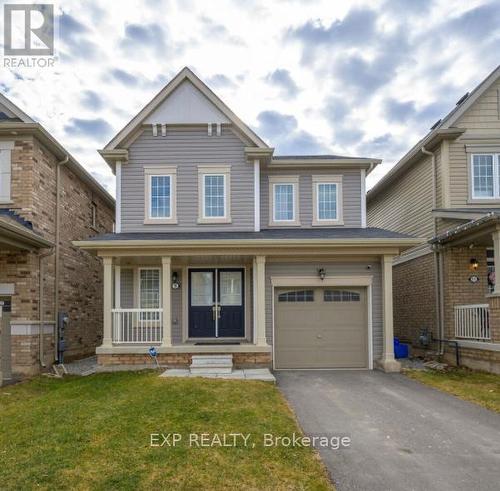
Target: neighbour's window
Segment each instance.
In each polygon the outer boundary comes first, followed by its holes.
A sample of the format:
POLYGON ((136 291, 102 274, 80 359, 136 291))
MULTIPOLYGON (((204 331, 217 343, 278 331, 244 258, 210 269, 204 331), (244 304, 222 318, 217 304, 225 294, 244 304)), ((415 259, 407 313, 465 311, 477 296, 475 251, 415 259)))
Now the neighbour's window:
POLYGON ((203 212, 204 218, 224 218, 226 214, 225 211, 226 196, 225 187, 225 175, 204 175, 204 214, 203 212))
POLYGON ((500 168, 500 154, 472 154, 472 195, 473 199, 500 199, 500 168))
POLYGON ((314 290, 301 290, 299 291, 291 291, 279 294, 278 299, 279 302, 314 302, 314 290))
POLYGON ((14 142, 0 141, 0 203, 10 203, 11 199, 11 151, 14 146, 14 142))
POLYGON ((318 220, 337 220, 337 195, 338 183, 317 183, 317 196, 318 216, 318 220))
POLYGON ((294 221, 294 184, 274 184, 274 221, 294 221))
POLYGON ((97 205, 95 202, 91 202, 91 225, 94 230, 97 226, 97 205))
POLYGON ((356 292, 344 290, 324 290, 324 302, 356 302, 360 301, 360 293, 356 292))
POLYGON ((171 175, 150 175, 150 218, 171 218, 171 175))

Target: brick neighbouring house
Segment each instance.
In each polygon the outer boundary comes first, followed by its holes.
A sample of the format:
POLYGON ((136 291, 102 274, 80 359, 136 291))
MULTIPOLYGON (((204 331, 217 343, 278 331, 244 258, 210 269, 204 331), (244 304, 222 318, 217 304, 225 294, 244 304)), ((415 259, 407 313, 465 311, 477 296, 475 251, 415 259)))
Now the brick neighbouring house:
POLYGON ((113 230, 115 201, 96 180, 38 123, 34 121, 4 96, 0 94, 0 300, 3 304, 0 341, 2 360, 0 371, 4 377, 33 375, 45 366, 50 367, 57 355, 54 339, 57 312, 67 312, 70 321, 65 333, 66 346, 65 360, 80 358, 94 353, 102 338, 102 267, 101 260, 73 246, 70 241, 113 230), (59 171, 59 220, 56 212, 58 167, 59 171), (57 220, 59 224, 59 248, 56 247, 57 220), (56 274, 58 278, 58 296, 55 290, 56 274), (42 282, 40 282, 40 262, 42 266, 42 282), (40 293, 44 307, 40 309, 40 293), (56 273, 56 256, 59 264, 56 273))
POLYGON ((422 237, 422 243, 395 259, 393 268, 394 294, 394 333, 417 348, 421 348, 420 335, 425 328, 435 338, 445 339, 446 343, 435 341, 425 348, 444 355, 446 362, 455 363, 455 342, 459 347, 461 364, 474 368, 500 373, 500 281, 495 282, 494 267, 500 263, 500 101, 500 67, 497 67, 478 87, 460 99, 449 114, 432 126, 430 132, 411 149, 367 194, 368 224, 422 237))

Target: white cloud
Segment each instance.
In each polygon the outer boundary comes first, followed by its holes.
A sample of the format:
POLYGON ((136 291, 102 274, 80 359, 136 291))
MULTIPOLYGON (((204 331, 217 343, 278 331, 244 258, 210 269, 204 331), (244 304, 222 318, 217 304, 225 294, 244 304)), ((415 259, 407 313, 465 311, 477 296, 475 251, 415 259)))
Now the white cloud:
POLYGON ((53 69, 35 69, 3 70, 0 88, 27 112, 43 124, 97 177, 113 192, 114 184, 111 172, 96 151, 126 124, 178 70, 187 65, 208 82, 238 115, 257 130, 264 129, 270 144, 284 151, 307 152, 315 149, 332 153, 380 157, 386 162, 371 178, 372 184, 450 108, 459 97, 485 77, 498 63, 496 56, 500 49, 500 9, 497 3, 477 0, 395 1, 256 1, 218 0, 216 4, 202 0, 160 0, 108 2, 66 0, 57 4, 61 22, 58 42, 59 60, 53 69), (291 135, 270 131, 263 114, 294 124, 291 135))

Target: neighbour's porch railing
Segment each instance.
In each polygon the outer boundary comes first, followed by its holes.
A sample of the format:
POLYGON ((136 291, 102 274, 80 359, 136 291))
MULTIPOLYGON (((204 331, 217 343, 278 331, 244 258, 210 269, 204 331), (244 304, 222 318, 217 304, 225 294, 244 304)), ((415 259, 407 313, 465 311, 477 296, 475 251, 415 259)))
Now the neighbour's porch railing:
POLYGON ((113 343, 132 343, 137 344, 141 343, 154 344, 159 344, 162 340, 162 309, 112 309, 113 343))
POLYGON ((491 337, 490 333, 489 310, 489 304, 475 304, 473 305, 465 305, 455 306, 455 334, 456 338, 467 339, 481 341, 490 341, 491 337))

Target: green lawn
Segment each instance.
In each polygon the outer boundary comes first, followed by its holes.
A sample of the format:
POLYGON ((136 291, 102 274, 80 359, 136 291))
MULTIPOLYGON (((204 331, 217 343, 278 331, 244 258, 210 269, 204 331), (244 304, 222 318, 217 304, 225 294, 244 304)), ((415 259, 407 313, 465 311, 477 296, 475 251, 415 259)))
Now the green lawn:
POLYGON ((313 450, 302 447, 263 447, 262 434, 289 435, 299 431, 293 415, 276 386, 262 382, 201 379, 165 379, 150 371, 92 375, 84 378, 68 377, 63 380, 40 378, 24 383, 0 389, 0 489, 121 489, 204 489, 313 490, 332 489, 323 465, 313 450), (187 440, 189 433, 206 433, 212 434, 235 433, 251 434, 248 446, 244 446, 240 438, 236 447, 197 448, 189 446, 187 440), (175 447, 150 447, 151 433, 171 433, 181 433, 184 439, 175 447))
POLYGON ((492 410, 500 412, 500 375, 484 372, 475 371, 464 369, 455 369, 443 372, 435 371, 406 370, 405 374, 411 378, 444 391, 448 392, 463 399, 473 402, 492 410))

